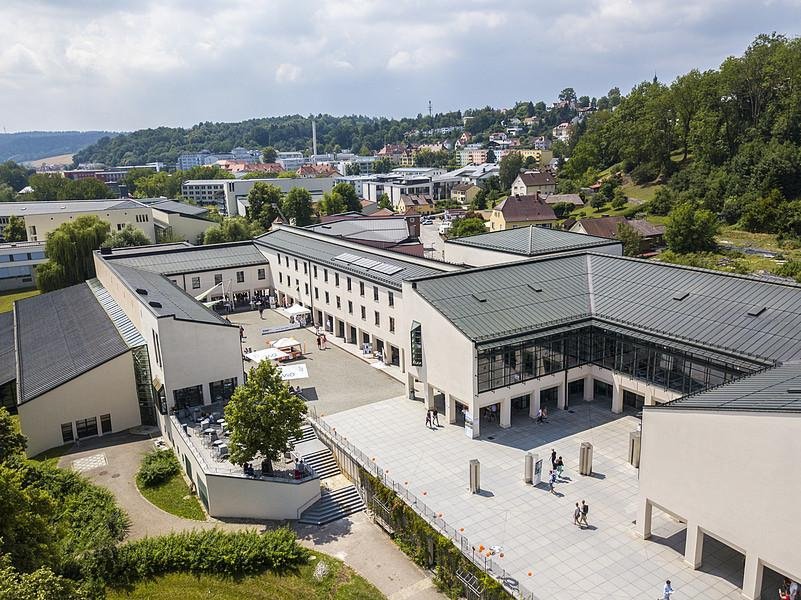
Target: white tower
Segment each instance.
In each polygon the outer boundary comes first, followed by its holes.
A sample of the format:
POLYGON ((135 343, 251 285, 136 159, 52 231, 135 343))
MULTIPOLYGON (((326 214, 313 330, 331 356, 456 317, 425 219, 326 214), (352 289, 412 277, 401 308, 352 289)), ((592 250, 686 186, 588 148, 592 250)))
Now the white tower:
POLYGON ((313 156, 317 156, 317 147, 316 128, 316 124, 314 120, 312 120, 312 134, 313 152, 313 156))

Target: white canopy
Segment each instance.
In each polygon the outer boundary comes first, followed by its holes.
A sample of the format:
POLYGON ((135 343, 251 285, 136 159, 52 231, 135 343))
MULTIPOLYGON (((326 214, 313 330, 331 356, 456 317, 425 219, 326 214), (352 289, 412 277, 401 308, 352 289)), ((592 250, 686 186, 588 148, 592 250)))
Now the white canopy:
POLYGON ((275 348, 282 349, 287 348, 291 348, 295 346, 301 346, 300 342, 293 338, 282 338, 272 343, 272 347, 275 348))
POLYGON ((289 355, 277 348, 268 348, 266 349, 260 350, 246 354, 247 358, 255 362, 260 362, 264 360, 279 360, 290 357, 289 355))
POLYGON ((280 366, 279 369, 281 373, 281 379, 285 381, 308 378, 308 372, 306 364, 299 364, 295 365, 290 365, 280 366))
POLYGON ((310 310, 297 304, 293 304, 293 305, 285 309, 286 314, 290 316, 294 316, 310 314, 310 310))

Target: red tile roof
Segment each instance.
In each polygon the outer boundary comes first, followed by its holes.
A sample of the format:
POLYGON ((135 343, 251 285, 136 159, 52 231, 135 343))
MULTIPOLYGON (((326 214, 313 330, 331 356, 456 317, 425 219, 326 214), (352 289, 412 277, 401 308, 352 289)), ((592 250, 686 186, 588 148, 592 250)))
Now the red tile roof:
POLYGON ((519 176, 525 186, 537 186, 554 185, 556 184, 556 180, 553 175, 545 171, 531 171, 522 173, 519 176))
POLYGON ((521 195, 509 196, 495 208, 503 214, 505 221, 510 222, 533 221, 547 221, 556 220, 556 216, 552 208, 541 200, 538 194, 533 195, 521 195))

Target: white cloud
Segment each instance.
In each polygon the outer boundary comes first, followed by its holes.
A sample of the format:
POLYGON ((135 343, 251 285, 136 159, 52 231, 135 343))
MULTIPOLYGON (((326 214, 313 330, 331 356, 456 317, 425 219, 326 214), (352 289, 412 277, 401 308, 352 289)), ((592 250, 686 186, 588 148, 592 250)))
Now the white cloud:
POLYGON ((294 83, 301 77, 301 69, 299 66, 289 63, 283 63, 277 66, 275 74, 275 78, 278 83, 294 83))

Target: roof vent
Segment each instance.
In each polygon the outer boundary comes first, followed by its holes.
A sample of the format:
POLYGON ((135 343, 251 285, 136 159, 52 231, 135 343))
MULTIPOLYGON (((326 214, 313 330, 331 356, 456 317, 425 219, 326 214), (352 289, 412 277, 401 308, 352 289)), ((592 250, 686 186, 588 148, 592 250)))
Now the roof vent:
POLYGON ((162 308, 162 304, 159 302, 155 301, 151 301, 148 303, 151 307, 156 308, 162 308))
POLYGON ((688 297, 689 296, 689 292, 677 292, 673 295, 673 299, 677 301, 682 301, 688 297))
POLYGON ((486 297, 475 295, 477 294, 472 294, 472 297, 477 301, 481 303, 487 302, 487 298, 486 297))
POLYGON ((140 288, 136 288, 136 292, 140 295, 146 296, 147 294, 148 296, 148 292, 146 289, 140 288))
POLYGON ((531 284, 528 284, 528 288, 535 292, 539 293, 543 291, 542 288, 531 284))
POLYGON ((801 389, 797 388, 791 388, 787 390, 787 393, 792 394, 801 394, 801 389))
POLYGON ((747 315, 750 316, 758 316, 765 312, 765 311, 767 307, 763 306, 759 306, 761 307, 754 307, 747 311, 747 315))

